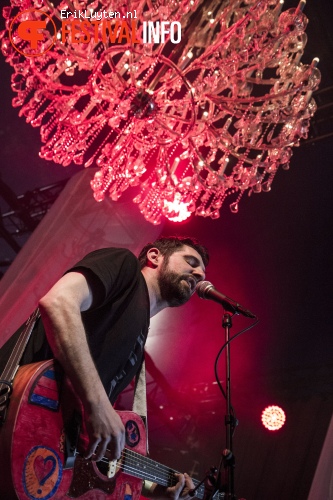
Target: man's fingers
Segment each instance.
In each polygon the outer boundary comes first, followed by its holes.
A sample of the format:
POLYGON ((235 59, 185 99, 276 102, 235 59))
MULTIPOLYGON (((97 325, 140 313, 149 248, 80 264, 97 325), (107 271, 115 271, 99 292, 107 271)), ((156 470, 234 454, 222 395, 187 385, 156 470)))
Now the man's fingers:
POLYGON ((98 446, 100 442, 100 439, 98 439, 90 443, 90 445, 85 455, 85 458, 88 459, 92 458, 92 457, 95 453, 98 446))
POLYGON ((124 435, 119 439, 114 439, 116 438, 102 440, 102 439, 97 440, 92 443, 86 453, 85 456, 86 459, 92 459, 95 461, 99 461, 106 457, 110 460, 117 460, 121 458, 122 452, 125 446, 125 439, 124 435))
POLYGON ((115 454, 115 459, 120 459, 122 454, 122 452, 124 448, 124 446, 123 446, 119 443, 118 442, 115 448, 115 451, 114 456, 115 454))
POLYGON ((187 486, 191 489, 195 488, 194 487, 194 484, 192 478, 186 473, 184 473, 184 475, 186 486, 187 486))
POLYGON ((179 498, 179 496, 185 485, 185 478, 183 474, 177 473, 175 475, 178 481, 176 485, 168 489, 172 492, 174 493, 176 498, 179 498))
POLYGON ((120 458, 125 445, 125 427, 120 417, 113 409, 109 402, 107 402, 107 409, 104 415, 105 418, 101 419, 99 412, 93 412, 88 420, 87 429, 87 433, 90 437, 85 457, 97 461, 101 461, 106 455, 108 460, 116 460, 120 458))
POLYGON ((103 459, 105 457, 107 448, 109 443, 109 440, 105 440, 100 442, 96 451, 96 456, 94 457, 93 458, 94 461, 99 461, 103 459))
POLYGON ((116 437, 113 438, 114 450, 115 459, 119 459, 125 446, 125 429, 123 425, 122 426, 116 437))
POLYGON ((184 492, 183 490, 183 495, 185 499, 192 498, 195 496, 194 494, 190 495, 189 494, 193 489, 194 491, 195 486, 193 482, 191 477, 186 473, 184 473, 185 483, 184 492))
MULTIPOLYGON (((99 461, 103 459, 103 458, 106 454, 107 448, 110 441, 110 439, 104 439, 98 438, 90 444, 90 445, 85 456, 86 459, 91 459, 94 461, 99 461)), ((114 457, 110 458, 114 460, 114 457)))
POLYGON ((176 496, 175 498, 181 498, 185 500, 192 498, 189 494, 189 490, 190 491, 194 489, 194 484, 190 476, 186 473, 183 474, 176 474, 178 481, 178 482, 175 487, 174 486, 175 490, 174 492, 176 496))

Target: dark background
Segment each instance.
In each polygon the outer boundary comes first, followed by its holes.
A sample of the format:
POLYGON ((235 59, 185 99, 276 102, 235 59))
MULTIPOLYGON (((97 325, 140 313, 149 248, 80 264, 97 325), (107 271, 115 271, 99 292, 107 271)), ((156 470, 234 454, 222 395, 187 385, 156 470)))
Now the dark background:
MULTIPOLYGON (((333 196, 332 133, 333 42, 332 38, 333 8, 331 0, 319 1, 309 0, 305 12, 310 21, 307 31, 309 41, 302 61, 309 64, 314 56, 319 56, 322 83, 315 97, 320 108, 312 123, 309 140, 294 150, 290 171, 278 171, 271 192, 243 198, 238 215, 232 215, 226 205, 220 219, 213 221, 197 217, 181 224, 165 222, 162 234, 188 234, 197 237, 209 248, 212 257, 206 276, 217 288, 257 314, 261 321, 254 329, 240 337, 232 346, 232 400, 240 424, 235 433, 234 442, 236 459, 236 494, 249 500, 306 499, 308 494, 333 409, 332 272, 332 220, 333 196), (260 422, 261 411, 269 404, 278 404, 286 410, 287 420, 282 430, 275 433, 265 431, 260 422)), ((194 297, 190 303, 180 309, 167 311, 153 321, 149 340, 147 361, 151 452, 152 457, 177 469, 190 471, 198 479, 210 465, 217 464, 224 445, 224 402, 214 382, 213 361, 224 339, 221 327, 222 309, 216 304, 194 297)), ((78 167, 63 167, 39 159, 38 152, 41 144, 39 131, 26 124, 11 105, 10 68, 1 56, 0 132, 1 170, 0 208, 3 216, 11 209, 3 196, 4 184, 17 195, 67 178, 79 171, 78 167)), ((17 252, 0 237, 0 269, 4 273, 17 252)), ((232 334, 249 325, 249 321, 235 316, 232 334)), ((30 233, 26 232, 13 236, 18 245, 23 246, 30 233)), ((225 381, 223 360, 220 364, 220 378, 225 381)), ((298 5, 291 1, 285 3, 285 8, 298 5)), ((126 394, 119 405, 126 402, 126 394)))

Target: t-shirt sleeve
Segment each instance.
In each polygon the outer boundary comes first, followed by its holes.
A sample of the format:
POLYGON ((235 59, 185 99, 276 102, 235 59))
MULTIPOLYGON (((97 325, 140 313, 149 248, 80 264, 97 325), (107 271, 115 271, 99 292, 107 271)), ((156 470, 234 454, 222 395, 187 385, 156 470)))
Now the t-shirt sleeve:
POLYGON ((124 291, 129 289, 135 283, 140 271, 139 262, 132 252, 126 249, 118 248, 107 248, 94 251, 88 254, 80 261, 66 272, 77 271, 83 273, 92 291, 93 297, 93 303, 92 308, 96 308, 102 305, 109 300, 116 300, 124 291))

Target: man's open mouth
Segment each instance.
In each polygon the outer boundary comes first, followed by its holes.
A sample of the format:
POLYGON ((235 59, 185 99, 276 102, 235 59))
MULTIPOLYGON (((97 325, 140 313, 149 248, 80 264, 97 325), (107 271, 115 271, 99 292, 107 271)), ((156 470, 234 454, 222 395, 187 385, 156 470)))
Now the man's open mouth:
POLYGON ((194 278, 190 276, 188 277, 186 277, 185 280, 188 284, 190 288, 192 294, 195 290, 196 286, 196 282, 195 278, 194 278))

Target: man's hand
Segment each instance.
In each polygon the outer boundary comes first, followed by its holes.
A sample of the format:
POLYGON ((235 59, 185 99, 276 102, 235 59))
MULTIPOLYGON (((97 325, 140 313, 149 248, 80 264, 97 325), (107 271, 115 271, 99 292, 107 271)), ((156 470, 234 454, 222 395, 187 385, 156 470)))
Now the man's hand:
POLYGON ((100 460, 105 456, 107 450, 107 459, 112 460, 119 459, 124 448, 125 444, 125 429, 120 417, 114 409, 106 397, 105 401, 92 405, 86 413, 86 430, 88 435, 89 441, 88 447, 86 451, 85 458, 91 458, 96 461, 100 460))
POLYGON ((185 474, 175 474, 178 478, 178 482, 175 486, 167 488, 168 497, 166 498, 171 498, 175 500, 180 498, 188 500, 192 497, 187 493, 194 488, 194 484, 192 480, 188 474, 184 473, 185 474))
POLYGON ((176 474, 178 481, 175 486, 170 487, 166 488, 162 486, 158 485, 153 485, 147 497, 156 499, 157 500, 162 500, 171 499, 176 500, 181 499, 185 500, 189 500, 194 497, 192 497, 188 494, 190 490, 194 489, 194 484, 192 480, 189 475, 185 473, 186 474, 176 474))

